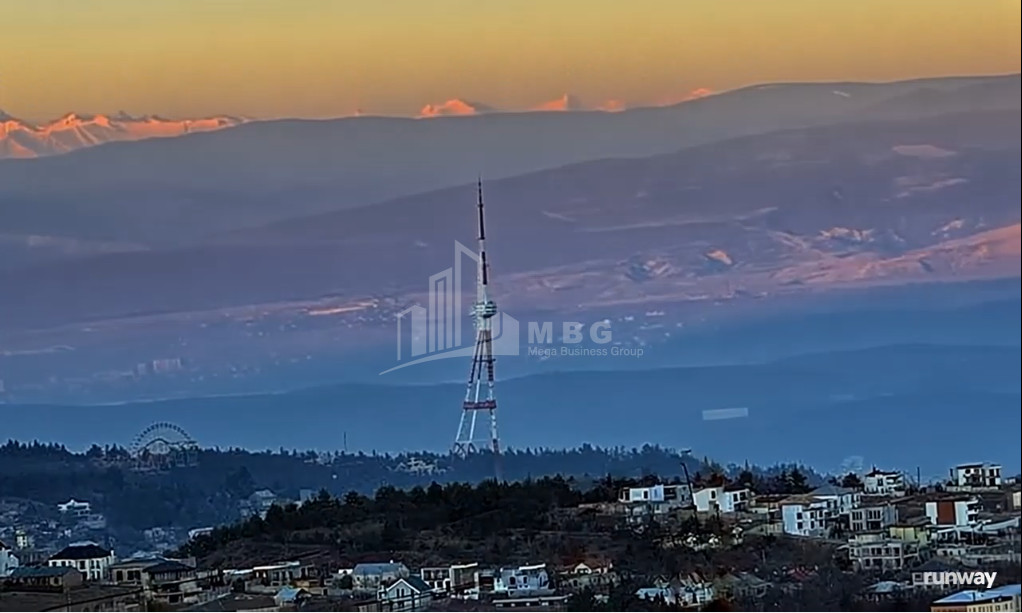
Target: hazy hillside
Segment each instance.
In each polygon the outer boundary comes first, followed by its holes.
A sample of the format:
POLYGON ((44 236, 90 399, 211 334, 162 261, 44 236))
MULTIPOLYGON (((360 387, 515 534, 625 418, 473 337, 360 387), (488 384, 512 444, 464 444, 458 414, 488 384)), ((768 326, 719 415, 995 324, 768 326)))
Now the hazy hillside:
POLYGON ((52 158, 0 162, 0 226, 5 234, 27 237, 36 235, 137 243, 174 244, 215 232, 298 215, 349 207, 468 181, 479 172, 490 180, 580 161, 619 156, 646 156, 741 135, 841 121, 922 117, 954 111, 1019 108, 1019 75, 996 77, 932 79, 879 84, 859 83, 773 84, 742 89, 663 108, 636 109, 617 113, 592 112, 498 113, 474 116, 415 119, 361 117, 324 121, 285 120, 249 123, 235 129, 175 138, 111 144, 52 158), (912 104, 914 94, 935 100, 927 105, 912 104), (977 104, 975 92, 984 92, 977 104))
MULTIPOLYGON (((855 352, 831 352, 764 364, 622 372, 563 372, 502 381, 500 387, 502 440, 512 447, 573 446, 583 442, 607 445, 653 443, 692 448, 725 462, 799 460, 824 468, 835 467, 848 455, 864 456, 866 462, 903 467, 921 465, 926 471, 939 471, 949 461, 991 457, 1002 461, 1010 472, 1019 468, 1019 346, 884 346, 855 352), (704 420, 703 410, 747 407, 748 418, 704 420), (929 444, 910 448, 901 444, 906 432, 929 444), (983 429, 983 436, 961 436, 970 423, 983 429)), ((263 447, 295 446, 337 449, 345 436, 349 447, 368 450, 447 449, 458 415, 462 385, 390 386, 353 384, 271 395, 180 400, 79 409, 52 406, 8 407, 7 437, 31 439, 46 425, 47 436, 73 446, 93 442, 125 441, 149 422, 167 420, 179 423, 204 445, 263 447), (403 424, 400 428, 380 428, 381 423, 403 424)))
MULTIPOLYGON (((785 131, 730 140, 648 158, 594 161, 486 183, 496 293, 507 310, 602 308, 795 292, 844 286, 1019 276, 1020 125, 1018 111, 965 113, 920 120, 836 125, 785 131)), ((101 256, 0 272, 0 284, 20 290, 0 296, 0 327, 45 326, 69 321, 334 296, 340 303, 385 297, 399 305, 425 290, 428 276, 451 265, 454 239, 472 244, 474 188, 463 186, 225 235, 196 248, 101 256)))

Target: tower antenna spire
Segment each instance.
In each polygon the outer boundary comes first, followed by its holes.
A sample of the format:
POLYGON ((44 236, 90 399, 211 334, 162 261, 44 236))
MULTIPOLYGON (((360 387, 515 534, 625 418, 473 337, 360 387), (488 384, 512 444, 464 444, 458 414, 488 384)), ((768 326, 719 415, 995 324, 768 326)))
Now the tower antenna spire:
POLYGON ((501 480, 500 449, 496 417, 497 402, 495 396, 494 360, 492 346, 492 319, 497 313, 497 305, 488 295, 489 269, 485 246, 486 233, 482 182, 480 176, 477 181, 478 249, 477 285, 476 300, 473 309, 476 331, 475 347, 459 426, 452 452, 463 457, 478 450, 475 442, 483 442, 486 438, 477 438, 476 431, 477 419, 481 412, 490 420, 489 445, 494 456, 496 480, 501 480))

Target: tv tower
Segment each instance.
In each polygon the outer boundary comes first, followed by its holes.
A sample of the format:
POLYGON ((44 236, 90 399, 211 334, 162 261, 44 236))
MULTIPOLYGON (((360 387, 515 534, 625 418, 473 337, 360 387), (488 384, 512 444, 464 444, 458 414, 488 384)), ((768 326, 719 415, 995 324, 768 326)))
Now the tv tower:
POLYGON ((476 427, 480 414, 489 419, 489 444, 494 455, 496 479, 500 480, 500 448, 496 418, 497 401, 495 397, 494 360, 492 346, 492 319, 497 312, 497 305, 488 295, 489 270, 485 247, 485 226, 481 178, 477 184, 478 232, 477 294, 473 310, 476 332, 475 347, 458 431, 453 447, 453 452, 463 457, 478 450, 477 443, 486 444, 485 429, 477 438, 476 427))

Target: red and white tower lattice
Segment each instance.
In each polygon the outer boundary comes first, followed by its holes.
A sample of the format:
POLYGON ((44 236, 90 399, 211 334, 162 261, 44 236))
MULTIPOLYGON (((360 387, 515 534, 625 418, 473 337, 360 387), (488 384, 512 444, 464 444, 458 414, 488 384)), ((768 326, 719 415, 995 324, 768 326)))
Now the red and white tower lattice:
POLYGON ((494 360, 492 342, 492 320, 497 313, 497 305, 488 295, 489 269, 485 246, 485 225, 481 179, 477 186, 478 232, 477 292, 473 312, 476 332, 474 352, 459 427, 453 447, 454 454, 465 456, 488 445, 494 455, 497 479, 500 479, 500 445, 498 436, 496 416, 497 404, 495 393, 494 360), (484 426, 477 435, 477 426, 480 416, 489 421, 488 435, 484 426))

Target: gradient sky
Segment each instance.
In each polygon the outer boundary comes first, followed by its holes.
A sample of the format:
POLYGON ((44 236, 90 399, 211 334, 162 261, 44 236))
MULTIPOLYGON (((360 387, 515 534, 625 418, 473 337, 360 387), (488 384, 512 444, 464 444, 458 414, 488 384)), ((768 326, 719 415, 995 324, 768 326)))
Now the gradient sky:
POLYGON ((0 109, 37 122, 69 111, 155 113, 174 117, 227 113, 257 117, 346 115, 358 108, 371 113, 413 115, 425 104, 457 97, 503 108, 526 108, 570 91, 592 106, 613 98, 633 105, 676 101, 697 88, 720 90, 771 81, 884 80, 940 75, 1009 73, 1020 71, 1020 0, 463 0, 0 0, 0 109))

